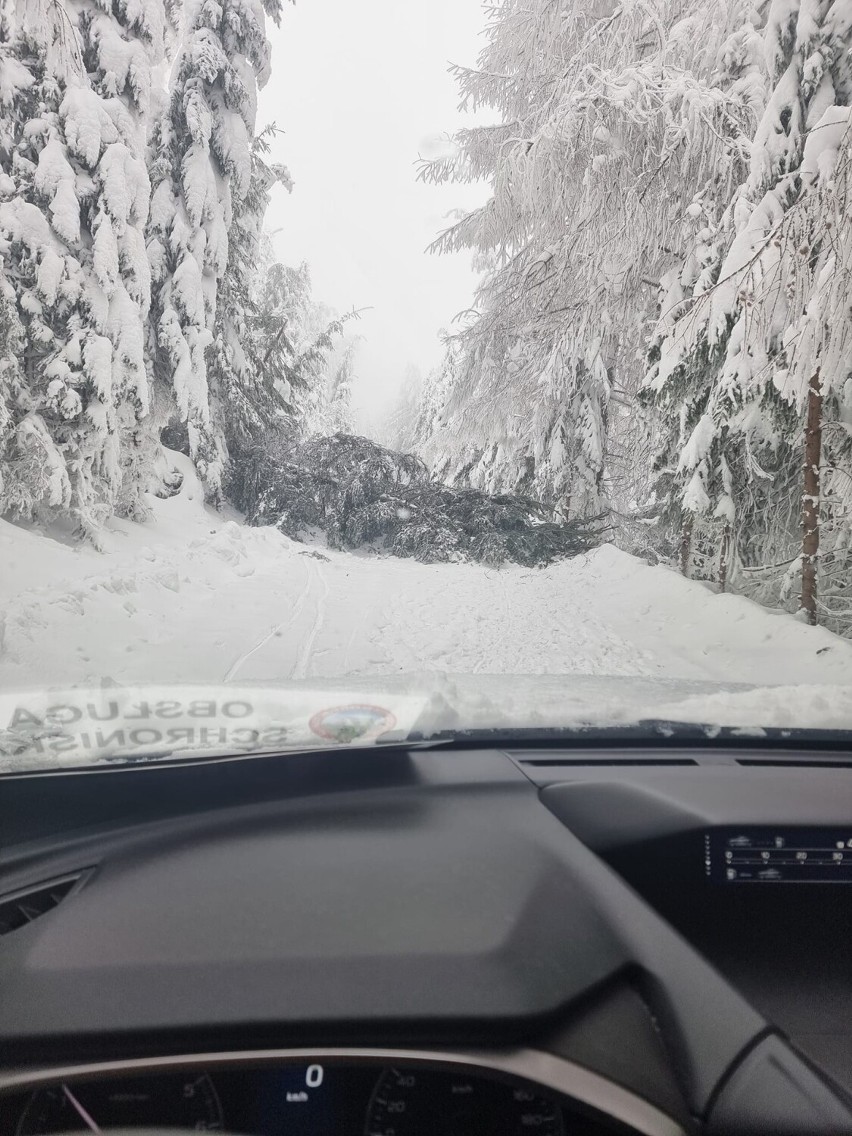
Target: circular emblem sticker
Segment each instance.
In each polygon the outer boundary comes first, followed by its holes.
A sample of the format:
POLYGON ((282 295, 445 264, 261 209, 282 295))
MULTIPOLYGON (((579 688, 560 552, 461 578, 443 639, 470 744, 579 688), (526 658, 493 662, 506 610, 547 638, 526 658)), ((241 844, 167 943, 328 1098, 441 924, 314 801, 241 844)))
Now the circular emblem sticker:
POLYGON ((367 740, 372 739, 396 726, 396 718, 390 711, 382 707, 366 704, 350 704, 321 710, 312 716, 308 724, 312 732, 325 739, 348 743, 358 740, 367 740))

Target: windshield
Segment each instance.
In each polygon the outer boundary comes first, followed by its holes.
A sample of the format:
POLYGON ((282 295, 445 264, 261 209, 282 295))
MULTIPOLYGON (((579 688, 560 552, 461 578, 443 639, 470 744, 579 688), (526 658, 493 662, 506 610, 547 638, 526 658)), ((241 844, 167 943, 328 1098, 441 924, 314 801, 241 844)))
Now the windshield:
POLYGON ((675 0, 555 4, 552 0, 435 0, 417 9, 388 0, 192 4, 163 0, 111 6, 80 0, 2 3, 0 47, 0 770, 478 737, 592 737, 616 729, 695 739, 852 738, 852 25, 821 9, 675 0))

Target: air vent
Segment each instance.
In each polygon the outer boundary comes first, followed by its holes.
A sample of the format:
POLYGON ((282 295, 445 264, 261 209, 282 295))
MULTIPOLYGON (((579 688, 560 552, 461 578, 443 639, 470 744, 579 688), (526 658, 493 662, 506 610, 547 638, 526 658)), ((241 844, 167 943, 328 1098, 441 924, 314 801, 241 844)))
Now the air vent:
POLYGON ((92 870, 84 869, 5 894, 0 896, 0 936, 8 934, 28 924, 53 909, 74 891, 81 887, 92 870))
POLYGON ((648 767, 695 766, 700 764, 697 760, 686 758, 667 758, 663 756, 651 758, 613 758, 596 756, 587 758, 544 758, 540 759, 520 758, 520 764, 533 767, 595 767, 608 766, 631 767, 644 766, 648 767))
POLYGON ((823 758, 804 757, 798 758, 794 755, 788 758, 736 758, 736 764, 748 767, 784 767, 807 768, 844 769, 852 768, 852 760, 840 758, 835 760, 823 758))

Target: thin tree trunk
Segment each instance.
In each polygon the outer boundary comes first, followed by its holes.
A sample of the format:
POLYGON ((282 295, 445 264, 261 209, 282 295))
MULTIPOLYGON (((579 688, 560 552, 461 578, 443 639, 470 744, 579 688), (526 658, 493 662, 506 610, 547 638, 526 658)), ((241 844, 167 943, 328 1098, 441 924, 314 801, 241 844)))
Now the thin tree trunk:
POLYGON ((694 520, 694 514, 688 510, 684 515, 682 520, 680 554, 680 569, 683 576, 688 576, 691 548, 691 543, 694 520))
POLYGON ((732 536, 730 523, 726 523, 724 527, 720 549, 719 570, 719 577, 720 591, 724 593, 726 588, 729 566, 732 536))
POLYGON ((807 622, 812 625, 817 624, 817 566, 819 550, 821 431, 822 415, 822 395, 819 368, 810 379, 808 391, 803 471, 802 520, 802 585, 800 603, 800 610, 806 614, 807 622))

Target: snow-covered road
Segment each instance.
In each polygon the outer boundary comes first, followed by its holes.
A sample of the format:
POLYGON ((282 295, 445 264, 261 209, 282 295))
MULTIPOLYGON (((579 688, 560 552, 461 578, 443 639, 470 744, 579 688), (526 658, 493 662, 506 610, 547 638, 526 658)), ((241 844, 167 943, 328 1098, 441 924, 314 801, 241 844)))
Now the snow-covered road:
MULTIPOLYGON (((718 595, 664 567, 651 567, 609 546, 539 571, 513 566, 498 570, 467 564, 423 565, 413 561, 321 550, 289 541, 274 530, 249 528, 204 509, 190 477, 182 495, 155 505, 157 521, 145 526, 115 523, 104 554, 4 523, 0 592, 4 610, 0 646, 0 687, 7 690, 46 686, 163 683, 213 684, 430 673, 477 675, 600 675, 759 684, 816 684, 852 688, 852 643, 736 596, 718 595)), ((850 713, 849 699, 832 699, 832 715, 850 713)))

